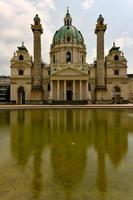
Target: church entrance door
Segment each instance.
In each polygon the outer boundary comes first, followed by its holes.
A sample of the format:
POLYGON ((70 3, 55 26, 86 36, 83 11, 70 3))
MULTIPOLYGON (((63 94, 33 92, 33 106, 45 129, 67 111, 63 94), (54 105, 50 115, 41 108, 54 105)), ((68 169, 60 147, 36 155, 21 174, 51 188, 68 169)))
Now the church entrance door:
POLYGON ((18 90, 18 104, 25 104, 25 92, 23 87, 19 87, 18 90))
POLYGON ((67 101, 72 101, 72 90, 67 90, 67 101))
POLYGON ((121 94, 121 90, 120 87, 116 86, 115 86, 113 90, 113 97, 115 101, 113 102, 117 103, 120 103, 121 94))

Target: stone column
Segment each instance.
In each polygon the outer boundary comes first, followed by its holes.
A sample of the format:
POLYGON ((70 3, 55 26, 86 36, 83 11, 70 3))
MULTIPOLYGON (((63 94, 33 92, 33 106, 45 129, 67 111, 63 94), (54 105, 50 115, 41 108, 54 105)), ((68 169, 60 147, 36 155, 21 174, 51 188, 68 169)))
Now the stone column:
POLYGON ((66 80, 64 80, 64 100, 66 100, 66 80))
POLYGON ((41 85, 41 34, 43 33, 42 24, 41 26, 41 21, 38 15, 36 15, 34 19, 34 23, 32 26, 31 24, 31 28, 33 32, 34 38, 34 63, 33 78, 33 86, 36 87, 40 87, 41 85))
POLYGON ((107 28, 106 24, 104 24, 104 18, 100 15, 97 21, 95 32, 95 33, 97 36, 97 60, 96 73, 97 87, 100 88, 104 88, 105 86, 105 68, 104 51, 104 34, 107 28))
POLYGON ((88 100, 89 96, 88 95, 89 91, 88 93, 88 81, 86 81, 86 100, 88 100))
POLYGON ((73 80, 73 100, 75 100, 75 80, 73 80))
POLYGON ((82 80, 80 80, 80 100, 82 100, 82 80))
POLYGON ((60 83, 58 79, 57 82, 57 100, 60 100, 60 83))
POLYGON ((50 85, 50 99, 53 99, 53 80, 51 80, 50 85))

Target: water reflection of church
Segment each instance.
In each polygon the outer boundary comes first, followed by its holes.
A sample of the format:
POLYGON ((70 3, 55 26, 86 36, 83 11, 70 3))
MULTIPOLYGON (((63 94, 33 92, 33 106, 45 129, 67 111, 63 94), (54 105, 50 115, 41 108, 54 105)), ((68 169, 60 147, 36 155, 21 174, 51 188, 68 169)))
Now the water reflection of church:
POLYGON ((121 50, 114 43, 107 56, 104 55, 104 35, 107 27, 101 14, 99 17, 96 24, 95 32, 97 39, 97 58, 93 64, 88 64, 86 61, 86 45, 82 34, 76 27, 72 25, 72 19, 68 9, 64 19, 64 24, 60 29, 55 32, 50 49, 50 64, 46 64, 42 62, 41 53, 41 36, 43 32, 41 21, 38 15, 35 16, 33 25, 30 26, 33 32, 34 42, 34 60, 30 55, 27 49, 23 43, 14 54, 13 58, 11 60, 11 93, 10 97, 12 102, 21 104, 28 103, 37 103, 41 104, 50 102, 63 104, 64 103, 78 103, 82 104, 93 103, 127 103, 133 99, 132 75, 128 76, 127 73, 127 61, 121 50))
POLYGON ((11 112, 11 153, 17 162, 17 166, 25 172, 30 168, 31 169, 28 176, 34 198, 37 199, 44 195, 48 199, 58 199, 58 195, 62 199, 66 199, 73 200, 73 198, 80 199, 83 194, 91 198, 91 195, 98 195, 98 190, 103 199, 107 194, 109 186, 108 185, 107 173, 110 167, 109 162, 113 164, 114 168, 118 168, 125 156, 128 149, 128 133, 133 130, 132 122, 120 112, 119 113, 110 111, 109 112, 105 111, 104 114, 99 111, 68 110, 60 111, 55 111, 49 110, 47 111, 35 111, 31 112, 29 111, 11 112), (88 193, 91 191, 92 189, 92 194, 88 193))

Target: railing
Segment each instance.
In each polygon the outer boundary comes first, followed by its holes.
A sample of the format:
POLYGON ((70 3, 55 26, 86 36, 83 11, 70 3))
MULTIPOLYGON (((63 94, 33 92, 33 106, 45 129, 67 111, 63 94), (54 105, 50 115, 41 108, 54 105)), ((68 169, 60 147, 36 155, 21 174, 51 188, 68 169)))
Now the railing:
POLYGON ((30 101, 26 101, 25 104, 27 104, 31 105, 29 104, 34 105, 83 105, 88 104, 88 101, 87 100, 83 100, 71 101, 65 101, 61 100, 63 101, 49 100, 32 100, 30 101))
POLYGON ((52 101, 52 104, 55 105, 83 105, 88 104, 88 101, 86 100, 79 100, 75 101, 52 101))
POLYGON ((127 104, 130 102, 128 100, 120 99, 114 99, 110 100, 97 100, 93 103, 96 104, 127 104))

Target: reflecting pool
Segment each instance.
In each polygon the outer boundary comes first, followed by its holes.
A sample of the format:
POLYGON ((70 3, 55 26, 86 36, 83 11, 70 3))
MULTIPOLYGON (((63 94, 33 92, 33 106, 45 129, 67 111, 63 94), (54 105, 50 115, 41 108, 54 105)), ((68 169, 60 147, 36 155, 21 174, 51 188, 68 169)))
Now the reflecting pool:
POLYGON ((82 110, 66 109, 62 110, 48 110, 22 111, 0 112, 0 200, 133 200, 133 111, 82 110))

